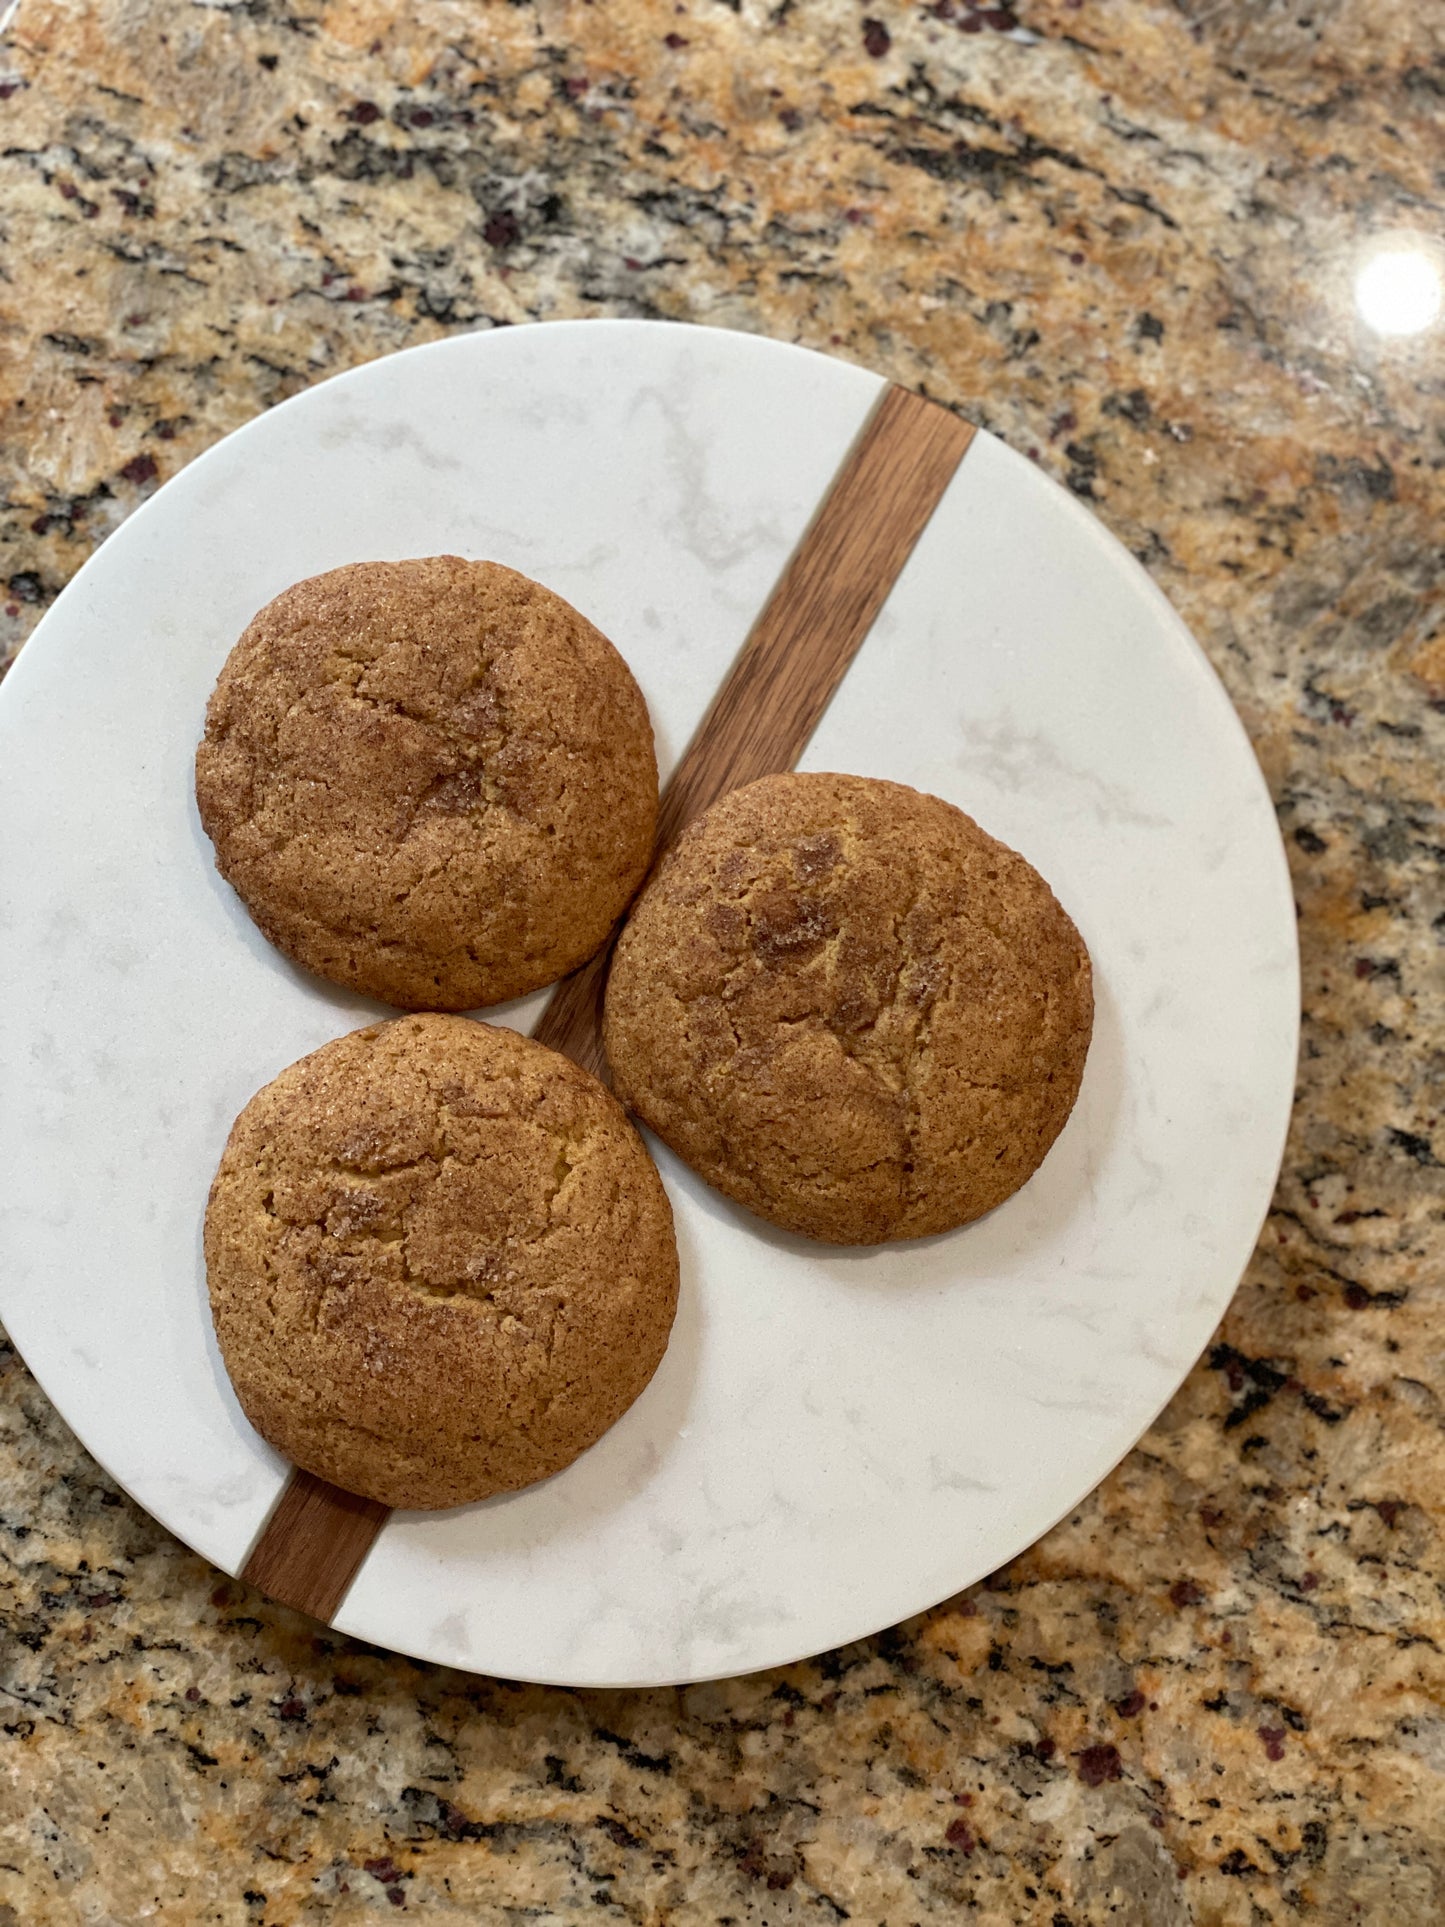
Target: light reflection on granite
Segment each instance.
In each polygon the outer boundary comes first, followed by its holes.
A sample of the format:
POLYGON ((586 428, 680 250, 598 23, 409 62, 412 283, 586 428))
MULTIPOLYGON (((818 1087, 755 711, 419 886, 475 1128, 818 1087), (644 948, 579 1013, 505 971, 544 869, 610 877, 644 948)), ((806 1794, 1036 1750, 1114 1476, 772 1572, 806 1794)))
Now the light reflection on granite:
POLYGON ((561 315, 655 313, 762 331, 845 355, 961 406, 1065 479, 1144 560, 1203 640, 1249 727, 1279 804, 1300 902, 1306 1012, 1299 1103, 1274 1212, 1217 1344, 1137 1450, 1079 1511, 992 1583, 895 1631, 807 1666, 680 1693, 572 1694, 471 1680, 366 1651, 224 1583, 115 1493, 7 1359, 0 1922, 344 1922, 416 1909, 443 1921, 1094 1922, 1428 1921, 1445 1916, 1442 1199, 1441 785, 1445 652, 1440 573, 1442 335, 1382 342, 1353 319, 1349 279, 1361 244, 1384 231, 1439 233, 1438 135, 1445 49, 1428 8, 1219 0, 913 6, 630 1, 396 8, 380 5, 23 5, 0 53, 5 637, 13 647, 95 543, 164 477, 230 427, 329 371, 449 330, 561 315))

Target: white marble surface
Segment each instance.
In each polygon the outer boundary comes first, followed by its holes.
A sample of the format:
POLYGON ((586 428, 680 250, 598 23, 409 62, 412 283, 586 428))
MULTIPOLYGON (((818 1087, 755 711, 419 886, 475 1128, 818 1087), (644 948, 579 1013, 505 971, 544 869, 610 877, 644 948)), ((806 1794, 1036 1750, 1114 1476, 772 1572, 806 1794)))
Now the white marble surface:
MULTIPOLYGON (((996 1215, 952 1237, 877 1252, 831 1253, 749 1221, 661 1153, 683 1251, 683 1300, 668 1358, 640 1402, 589 1455, 544 1487, 448 1515, 394 1517, 360 1575, 337 1624, 378 1643, 479 1670, 583 1684, 681 1680, 760 1667, 861 1634, 929 1604, 1004 1561, 1069 1508, 1123 1454, 1177 1385, 1230 1296, 1270 1196, 1292 1090, 1298 1001, 1293 909, 1272 809, 1242 732, 1206 662, 1145 576, 1081 507, 1000 444, 979 436, 808 752, 805 764, 889 775, 948 795, 1041 866, 1082 928, 1097 964, 1098 1028, 1077 1112, 1035 1181, 996 1215)), ((30 1365, 89 1448, 167 1526, 229 1571, 239 1567, 285 1473, 238 1413, 211 1340, 198 1242, 206 1188, 233 1113, 282 1064, 376 1011, 303 976, 269 949, 212 870, 190 798, 189 762, 215 670, 250 613, 290 580, 348 559, 454 550, 518 565, 576 601, 625 651, 651 703, 664 768, 673 762, 879 388, 857 369, 747 337, 637 323, 585 323, 466 336, 370 365, 278 408, 197 461, 109 540, 48 615, 0 697, 0 937, 8 957, 0 1125, 5 1187, 0 1310, 30 1365)), ((505 1013, 525 1026, 540 998, 505 1013)))

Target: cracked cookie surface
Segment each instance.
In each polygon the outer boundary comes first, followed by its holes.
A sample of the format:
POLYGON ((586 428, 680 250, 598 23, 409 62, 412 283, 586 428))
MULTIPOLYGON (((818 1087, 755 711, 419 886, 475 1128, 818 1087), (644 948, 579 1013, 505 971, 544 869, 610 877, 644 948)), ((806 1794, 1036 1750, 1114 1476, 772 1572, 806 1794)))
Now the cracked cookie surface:
POLYGON ((658 807, 655 753, 646 704, 625 662, 604 635, 551 590, 499 564, 442 557, 352 564, 295 584, 259 611, 230 654, 213 692, 196 761, 196 799, 219 866, 270 941, 313 972, 405 1008, 465 1010, 513 998, 568 974, 598 948, 647 870, 658 807))
POLYGON ((678 1262, 670 1207, 653 1163, 618 1103, 587 1071, 519 1034, 456 1016, 407 1016, 343 1036, 291 1066, 253 1097, 234 1124, 212 1188, 205 1221, 205 1264, 218 1343, 240 1403, 256 1429, 298 1466, 391 1506, 436 1508, 531 1484, 565 1467, 617 1420, 648 1383, 665 1350, 677 1302, 678 1262))
POLYGON ((778 1226, 831 1243, 868 1244, 941 1232, 975 1219, 1005 1200, 1033 1174, 1069 1116, 1081 1081, 1093 1014, 1090 958, 1076 929, 1036 870, 947 802, 894 783, 845 775, 791 774, 762 779, 726 796, 684 831, 635 905, 615 952, 606 995, 604 1038, 617 1094, 713 1186, 778 1226))

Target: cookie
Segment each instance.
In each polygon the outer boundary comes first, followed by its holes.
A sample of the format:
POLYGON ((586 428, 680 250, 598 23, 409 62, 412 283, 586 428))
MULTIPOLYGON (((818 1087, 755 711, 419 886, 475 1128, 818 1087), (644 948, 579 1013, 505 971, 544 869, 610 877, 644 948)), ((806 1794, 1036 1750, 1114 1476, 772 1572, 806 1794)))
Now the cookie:
POLYGON ((650 1380, 665 1350, 678 1296, 678 1262, 670 1208, 655 1166, 619 1105, 589 1073, 530 1039, 462 1017, 407 1016, 346 1035, 290 1066, 253 1098, 235 1122, 210 1193, 203 1238, 216 1339, 241 1406, 257 1430, 297 1466, 387 1505, 436 1509, 528 1485, 566 1467, 625 1412, 650 1380))
POLYGON ((897 784, 845 775, 797 774, 765 778, 728 795, 683 832, 634 907, 615 952, 605 1001, 604 1040, 617 1094, 709 1183, 769 1221, 817 1240, 866 1245, 944 1231, 978 1218, 1014 1193, 1037 1168, 1068 1117, 1079 1087, 1092 1026, 1091 962, 1078 932, 1035 869, 949 803, 897 784))
POLYGON ((512 998, 563 977, 598 949, 647 870, 657 811, 657 765, 646 704, 622 657, 595 627, 552 591, 499 564, 443 557, 353 564, 295 584, 260 611, 231 652, 212 695, 196 760, 196 800, 219 867, 269 939, 308 970, 403 1008, 466 1010, 512 998))

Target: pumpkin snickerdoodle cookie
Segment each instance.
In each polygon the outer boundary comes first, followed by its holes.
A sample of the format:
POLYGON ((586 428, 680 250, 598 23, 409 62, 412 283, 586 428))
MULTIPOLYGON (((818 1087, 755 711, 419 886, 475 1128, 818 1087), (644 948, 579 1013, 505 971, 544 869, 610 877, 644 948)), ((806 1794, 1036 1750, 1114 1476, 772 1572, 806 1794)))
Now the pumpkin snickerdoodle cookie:
POLYGON ((622 1109, 598 1081, 562 1056, 515 1033, 456 1016, 409 1016, 341 1037, 286 1069, 248 1103, 233 1127, 211 1191, 203 1235, 211 1305, 220 1350, 243 1410, 259 1432, 296 1464, 328 1481, 395 1507, 447 1507, 532 1483, 565 1467, 621 1417, 650 1380, 666 1348, 679 1288, 671 1210, 654 1165, 622 1109))
POLYGON ((635 906, 617 946, 606 996, 604 1038, 617 1094, 712 1185, 773 1223, 823 1241, 864 1245, 945 1231, 989 1212, 1030 1178, 1067 1120, 1079 1087, 1092 1028, 1091 968, 1083 940, 1039 873, 949 803, 894 783, 845 775, 795 774, 764 778, 726 796, 683 832, 635 906))
POLYGON ((499 564, 441 556, 421 560, 355 563, 293 585, 259 612, 231 652, 212 695, 196 763, 197 802, 220 869, 276 946, 316 973, 404 1008, 467 1009, 513 998, 565 975, 596 951, 647 870, 657 810, 657 766, 646 704, 625 662, 607 639, 561 597, 499 564))

